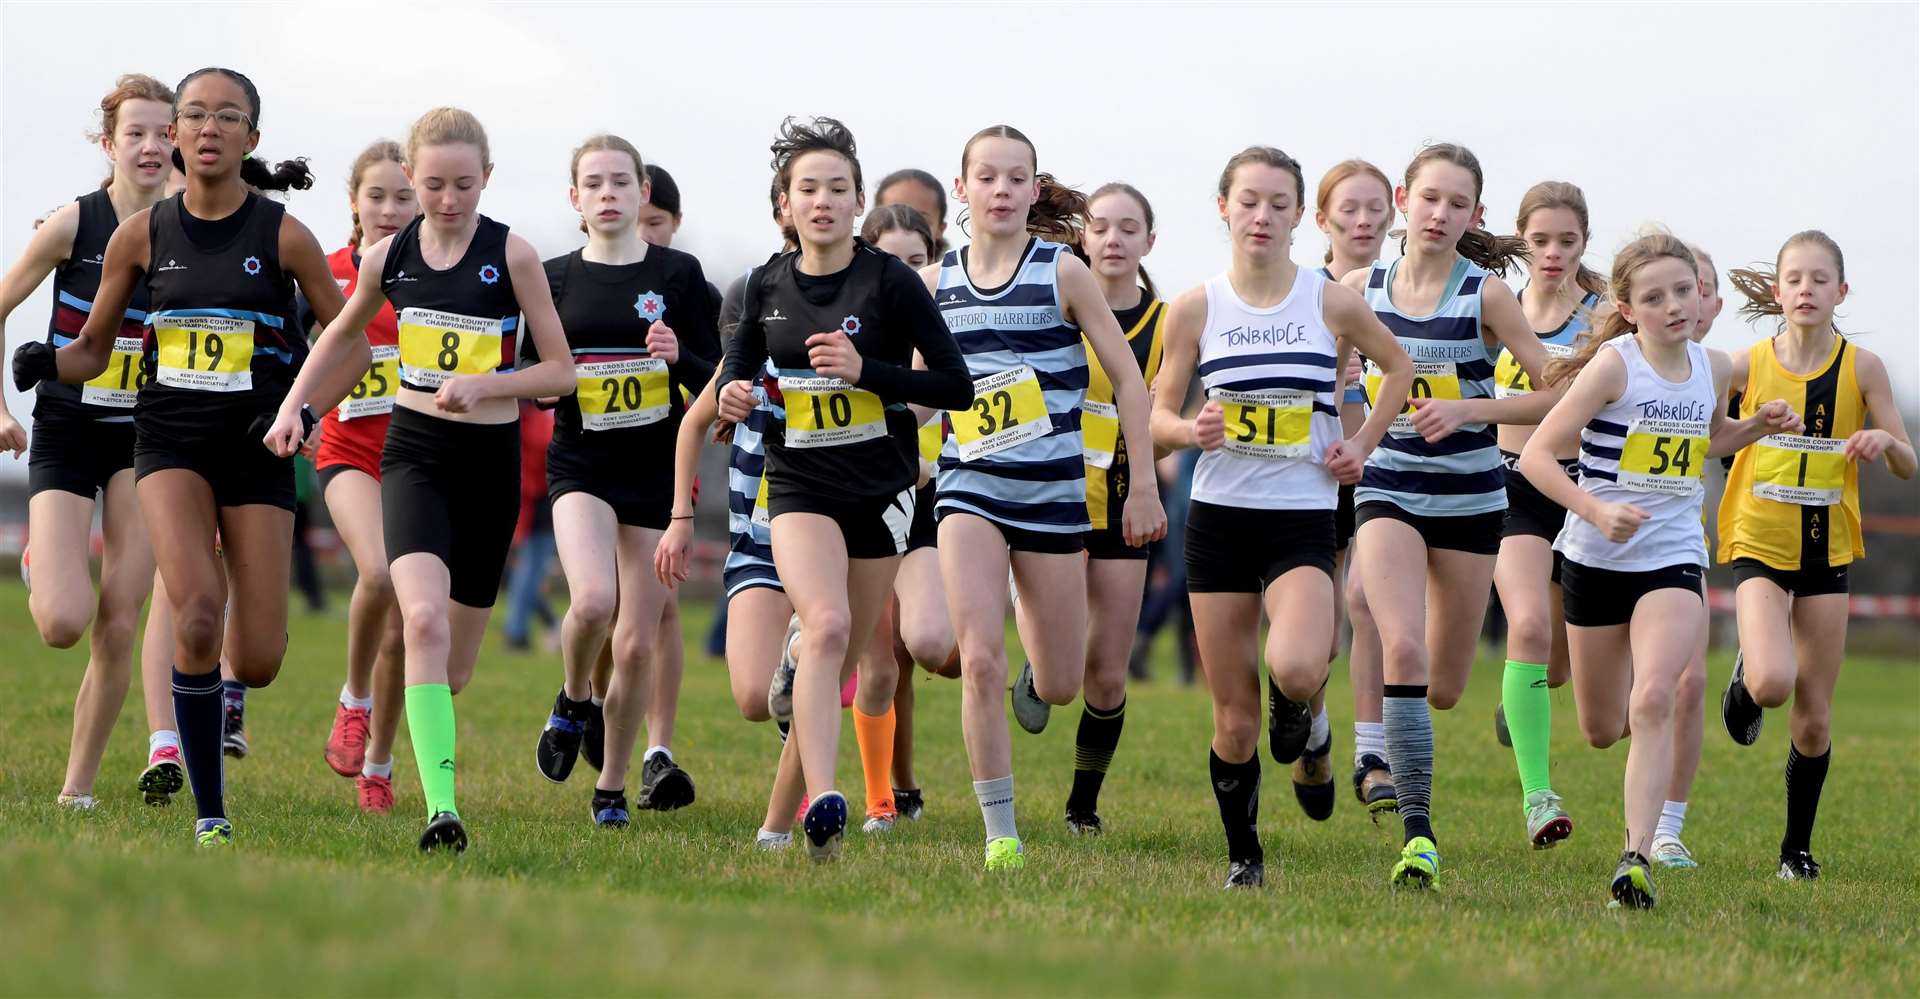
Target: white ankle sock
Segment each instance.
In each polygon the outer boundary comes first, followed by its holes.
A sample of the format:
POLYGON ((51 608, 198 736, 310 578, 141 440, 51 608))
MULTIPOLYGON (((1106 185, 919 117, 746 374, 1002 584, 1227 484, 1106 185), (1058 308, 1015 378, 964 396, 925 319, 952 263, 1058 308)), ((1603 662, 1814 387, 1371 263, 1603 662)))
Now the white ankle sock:
POLYGON ((1354 758, 1355 766, 1360 765, 1362 755, 1372 754, 1383 760, 1387 759, 1384 722, 1355 722, 1354 727, 1355 742, 1354 749, 1354 758))
POLYGON ((362 776, 375 777, 390 778, 393 767, 393 761, 391 757, 384 763, 376 764, 369 759, 363 764, 362 776))
POLYGON ((1310 749, 1327 746, 1330 741, 1330 723, 1325 705, 1312 720, 1309 740, 1306 748, 1310 749))
POLYGON ((1678 840, 1681 836, 1687 808, 1687 802, 1669 800, 1664 802, 1655 832, 1655 839, 1671 839, 1678 840))
POLYGON ((354 697, 347 686, 343 685, 340 694, 340 702, 344 707, 370 710, 373 704, 373 698, 371 694, 363 698, 354 697))

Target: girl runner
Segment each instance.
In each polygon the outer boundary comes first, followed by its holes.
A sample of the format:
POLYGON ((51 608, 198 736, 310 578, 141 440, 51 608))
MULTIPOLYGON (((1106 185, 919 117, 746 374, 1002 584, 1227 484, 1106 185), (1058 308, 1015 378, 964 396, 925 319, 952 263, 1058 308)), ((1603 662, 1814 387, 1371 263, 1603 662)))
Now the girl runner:
MULTIPOLYGON (((1277 148, 1255 146, 1230 158, 1218 185, 1217 205, 1232 242, 1228 271, 1175 299, 1169 310, 1165 367, 1154 401, 1155 442, 1165 447, 1200 447, 1186 534, 1186 566, 1200 656, 1213 700, 1214 732, 1208 766, 1230 852, 1226 888, 1262 886, 1265 860, 1257 832, 1260 767, 1257 747, 1259 707, 1255 647, 1263 609, 1271 622, 1265 652, 1267 671, 1288 703, 1299 706, 1325 685, 1334 618, 1333 556, 1339 480, 1358 481, 1368 453, 1386 432, 1413 381, 1412 364, 1360 295, 1290 261, 1291 234, 1303 217, 1304 180, 1298 163, 1277 148), (1340 382, 1339 354, 1356 346, 1382 371, 1372 414, 1354 438, 1343 441, 1335 402, 1340 382), (1192 421, 1179 415, 1188 381, 1197 372, 1210 400, 1192 421)), ((1298 758, 1309 734, 1302 729, 1284 751, 1298 758)))
MULTIPOLYGON (((250 154, 259 140, 260 100, 253 83, 237 71, 211 67, 190 73, 177 88, 171 136, 189 183, 183 194, 121 221, 107 245, 94 307, 74 341, 56 351, 47 343, 26 344, 15 354, 15 381, 24 387, 49 379, 88 383, 129 357, 115 357, 124 314, 137 285, 145 281, 152 335, 142 354, 151 376, 136 398, 134 460, 140 502, 172 609, 175 648, 172 687, 184 758, 198 808, 195 836, 201 846, 227 845, 233 835, 223 802, 221 659, 245 686, 266 686, 278 672, 286 646, 286 609, 294 498, 291 448, 275 457, 258 440, 306 355, 306 342, 291 331, 295 283, 324 320, 337 314, 342 299, 311 232, 258 192, 309 187, 312 179, 303 161, 289 161, 271 169, 250 154)), ((310 429, 315 417, 297 407, 286 410, 295 430, 310 429)))
POLYGON ((518 398, 556 397, 574 389, 574 370, 534 247, 476 209, 492 168, 485 131, 471 113, 443 106, 415 121, 406 144, 407 175, 426 213, 366 253, 353 296, 313 347, 316 359, 289 393, 267 439, 276 453, 291 454, 301 443, 298 407, 310 400, 333 406, 370 369, 365 327, 389 301, 399 313, 400 385, 381 464, 384 537, 405 634, 406 710, 429 819, 419 847, 464 849, 469 840, 455 801, 455 726, 451 695, 469 682, 501 576, 519 505, 518 398), (513 371, 520 315, 526 316, 539 361, 513 371))
POLYGON ((1563 558, 1561 577, 1574 684, 1582 730, 1593 745, 1605 749, 1632 728, 1625 778, 1626 846, 1610 884, 1612 906, 1651 909, 1657 900, 1646 855, 1672 768, 1674 692, 1706 626, 1703 581, 1706 552, 1700 519, 1706 458, 1742 447, 1768 432, 1797 432, 1800 422, 1785 401, 1771 401, 1740 422, 1726 420, 1717 400, 1724 398, 1731 365, 1726 357, 1691 341, 1698 318, 1697 265, 1684 245, 1668 234, 1639 238, 1615 256, 1609 286, 1614 305, 1572 357, 1553 361, 1542 384, 1574 381, 1521 453, 1519 469, 1543 495, 1571 512, 1553 544, 1563 558), (1558 457, 1577 445, 1579 482, 1570 481, 1558 457))
MULTIPOLYGON (((38 555, 28 607, 45 645, 70 649, 92 625, 86 668, 76 700, 70 754, 58 804, 91 809, 101 757, 128 690, 134 638, 142 605, 154 581, 153 556, 135 498, 133 460, 135 399, 146 378, 138 359, 147 303, 144 287, 136 287, 112 342, 118 351, 100 377, 82 386, 45 382, 37 389, 29 465, 28 551, 38 555), (87 557, 97 496, 105 544, 97 600, 87 557)), ((37 228, 23 255, 0 281, 0 326, 50 272, 55 275, 53 307, 46 342, 53 348, 69 343, 88 318, 101 281, 104 252, 119 220, 159 203, 171 169, 168 125, 174 93, 152 77, 129 73, 100 102, 101 132, 93 137, 109 160, 110 174, 100 186, 58 210, 37 228)), ((142 775, 141 790, 162 804, 183 782, 163 659, 161 673, 143 672, 152 745, 149 772, 142 775)), ((28 446, 27 436, 0 398, 0 449, 18 454, 28 446)))
POLYGON ((888 174, 875 189, 875 204, 880 207, 902 205, 912 209, 921 215, 934 239, 936 255, 946 253, 947 245, 945 237, 948 206, 944 187, 934 175, 924 170, 913 168, 904 168, 888 174))
MULTIPOLYGON (((952 416, 954 432, 941 453, 937 504, 942 570, 963 664, 962 726, 986 830, 986 868, 1019 868, 1024 861, 1015 821, 1009 740, 1000 700, 1006 681, 1004 626, 1009 565, 1019 592, 1016 621, 1031 662, 1014 685, 1011 700, 1023 728, 1036 733, 1044 727, 1051 705, 1071 702, 1085 673, 1086 600, 1083 535, 1088 529, 1080 419, 1088 378, 1088 344, 1112 380, 1121 436, 1132 454, 1149 454, 1146 385, 1092 273, 1067 248, 1079 241, 1085 200, 1038 170, 1036 148, 1018 129, 1003 125, 983 129, 968 140, 955 186, 976 224, 973 242, 922 273, 975 378, 973 403, 952 416)), ((1122 541, 1142 545, 1164 535, 1166 519, 1150 472, 1132 483, 1121 514, 1122 541)))
POLYGON ((1791 703, 1785 824, 1777 875, 1784 880, 1815 880, 1821 868, 1811 855, 1811 836, 1831 755, 1831 704, 1846 646, 1849 565, 1864 556, 1858 498, 1859 465, 1883 459, 1902 480, 1914 477, 1917 462, 1881 359, 1838 332, 1832 315, 1848 294, 1843 253, 1829 235, 1810 229, 1788 238, 1772 267, 1733 271, 1733 283, 1747 298, 1744 315, 1778 317, 1779 331, 1734 360, 1731 383, 1741 388, 1740 414, 1764 410, 1759 401, 1782 396, 1804 416, 1805 429, 1792 434, 1776 433, 1736 456, 1719 510, 1719 559, 1734 568, 1740 651, 1720 708, 1728 732, 1741 746, 1755 743, 1763 722, 1763 709, 1791 703))

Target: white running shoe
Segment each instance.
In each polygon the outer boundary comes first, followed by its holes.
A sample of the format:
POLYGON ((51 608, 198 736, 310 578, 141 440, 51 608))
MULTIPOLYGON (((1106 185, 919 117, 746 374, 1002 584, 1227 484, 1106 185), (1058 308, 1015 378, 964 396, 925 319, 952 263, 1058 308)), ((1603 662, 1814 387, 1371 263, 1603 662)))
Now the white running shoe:
POLYGON ((791 722, 793 714, 792 697, 795 673, 797 666, 795 647, 800 631, 800 620, 797 614, 792 615, 782 648, 781 660, 771 679, 767 702, 770 715, 777 722, 791 722))
POLYGON ((793 842, 793 836, 791 832, 772 832, 761 828, 757 833, 754 844, 756 849, 763 851, 777 851, 789 848, 793 842))
POLYGON ((1686 846, 1677 838, 1666 837, 1655 839, 1651 845, 1650 858, 1653 862, 1665 868, 1678 869, 1691 869, 1700 866, 1686 846))
POLYGON ((91 794, 71 793, 61 793, 56 800, 56 805, 75 811, 85 812, 93 810, 97 803, 95 798, 91 794))

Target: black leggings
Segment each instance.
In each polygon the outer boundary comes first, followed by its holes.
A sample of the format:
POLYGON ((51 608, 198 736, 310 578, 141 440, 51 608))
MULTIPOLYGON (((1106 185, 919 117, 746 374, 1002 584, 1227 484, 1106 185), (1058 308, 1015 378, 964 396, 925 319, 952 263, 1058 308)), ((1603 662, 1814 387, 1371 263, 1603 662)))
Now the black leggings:
POLYGON ((518 423, 473 424, 450 421, 395 407, 380 466, 385 545, 390 564, 406 554, 422 552, 437 556, 449 570, 451 600, 470 607, 491 607, 495 603, 520 508, 520 447, 518 423))

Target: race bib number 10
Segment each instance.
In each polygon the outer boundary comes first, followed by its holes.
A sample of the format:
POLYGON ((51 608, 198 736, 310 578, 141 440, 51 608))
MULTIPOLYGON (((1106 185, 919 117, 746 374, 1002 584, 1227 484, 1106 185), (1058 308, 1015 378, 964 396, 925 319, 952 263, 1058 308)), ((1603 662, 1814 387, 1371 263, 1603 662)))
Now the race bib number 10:
POLYGON ((1800 506, 1825 506, 1837 504, 1843 501, 1847 460, 1844 454, 1846 439, 1774 434, 1757 441, 1751 493, 1756 497, 1800 506))
POLYGON ((134 407, 137 393, 147 383, 143 361, 143 341, 137 337, 116 337, 107 369, 83 385, 82 400, 85 404, 116 408, 129 408, 134 407))
POLYGON ((1222 405, 1225 425, 1225 442, 1221 450, 1244 457, 1273 461, 1307 458, 1311 455, 1311 426, 1313 395, 1308 391, 1295 389, 1245 393, 1226 391, 1214 392, 1213 399, 1222 405))
POLYGON ((338 419, 344 421, 372 416, 387 415, 392 412, 397 385, 396 363, 399 357, 399 348, 396 344, 371 347, 372 359, 367 372, 338 407, 338 419))
POLYGON ((877 394, 852 386, 840 378, 783 376, 777 380, 784 401, 786 420, 783 446, 795 449, 841 446, 883 437, 887 433, 883 405, 877 394))
POLYGON ((1694 495, 1703 489, 1702 478, 1709 442, 1709 426, 1706 422, 1642 419, 1631 422, 1619 461, 1618 483, 1623 487, 1639 491, 1684 496, 1694 495))
POLYGON ((961 461, 973 461, 1051 434, 1052 425, 1036 375, 1030 366, 1023 365, 977 379, 974 384, 975 398, 969 409, 952 413, 953 433, 961 461))
POLYGON ((434 390, 458 375, 484 374, 495 371, 502 362, 503 321, 410 307, 402 310, 399 319, 400 359, 404 375, 410 383, 434 390))
POLYGON ((615 361, 584 363, 576 366, 577 398, 584 428, 599 431, 650 425, 668 417, 670 411, 669 378, 667 363, 655 358, 633 358, 615 361))
MULTIPOLYGON (((1414 380, 1409 392, 1408 401, 1390 425, 1389 432, 1397 436, 1415 436, 1419 433, 1412 425, 1413 399, 1424 398, 1460 400, 1462 396, 1456 364, 1450 362, 1416 362, 1414 366, 1414 380)), ((1370 402, 1379 397, 1384 374, 1377 366, 1369 364, 1366 373, 1366 388, 1370 402)))
POLYGON ((156 316, 152 319, 158 348, 157 379, 161 385, 221 393, 251 390, 251 362, 254 349, 254 324, 251 320, 214 316, 156 316))

